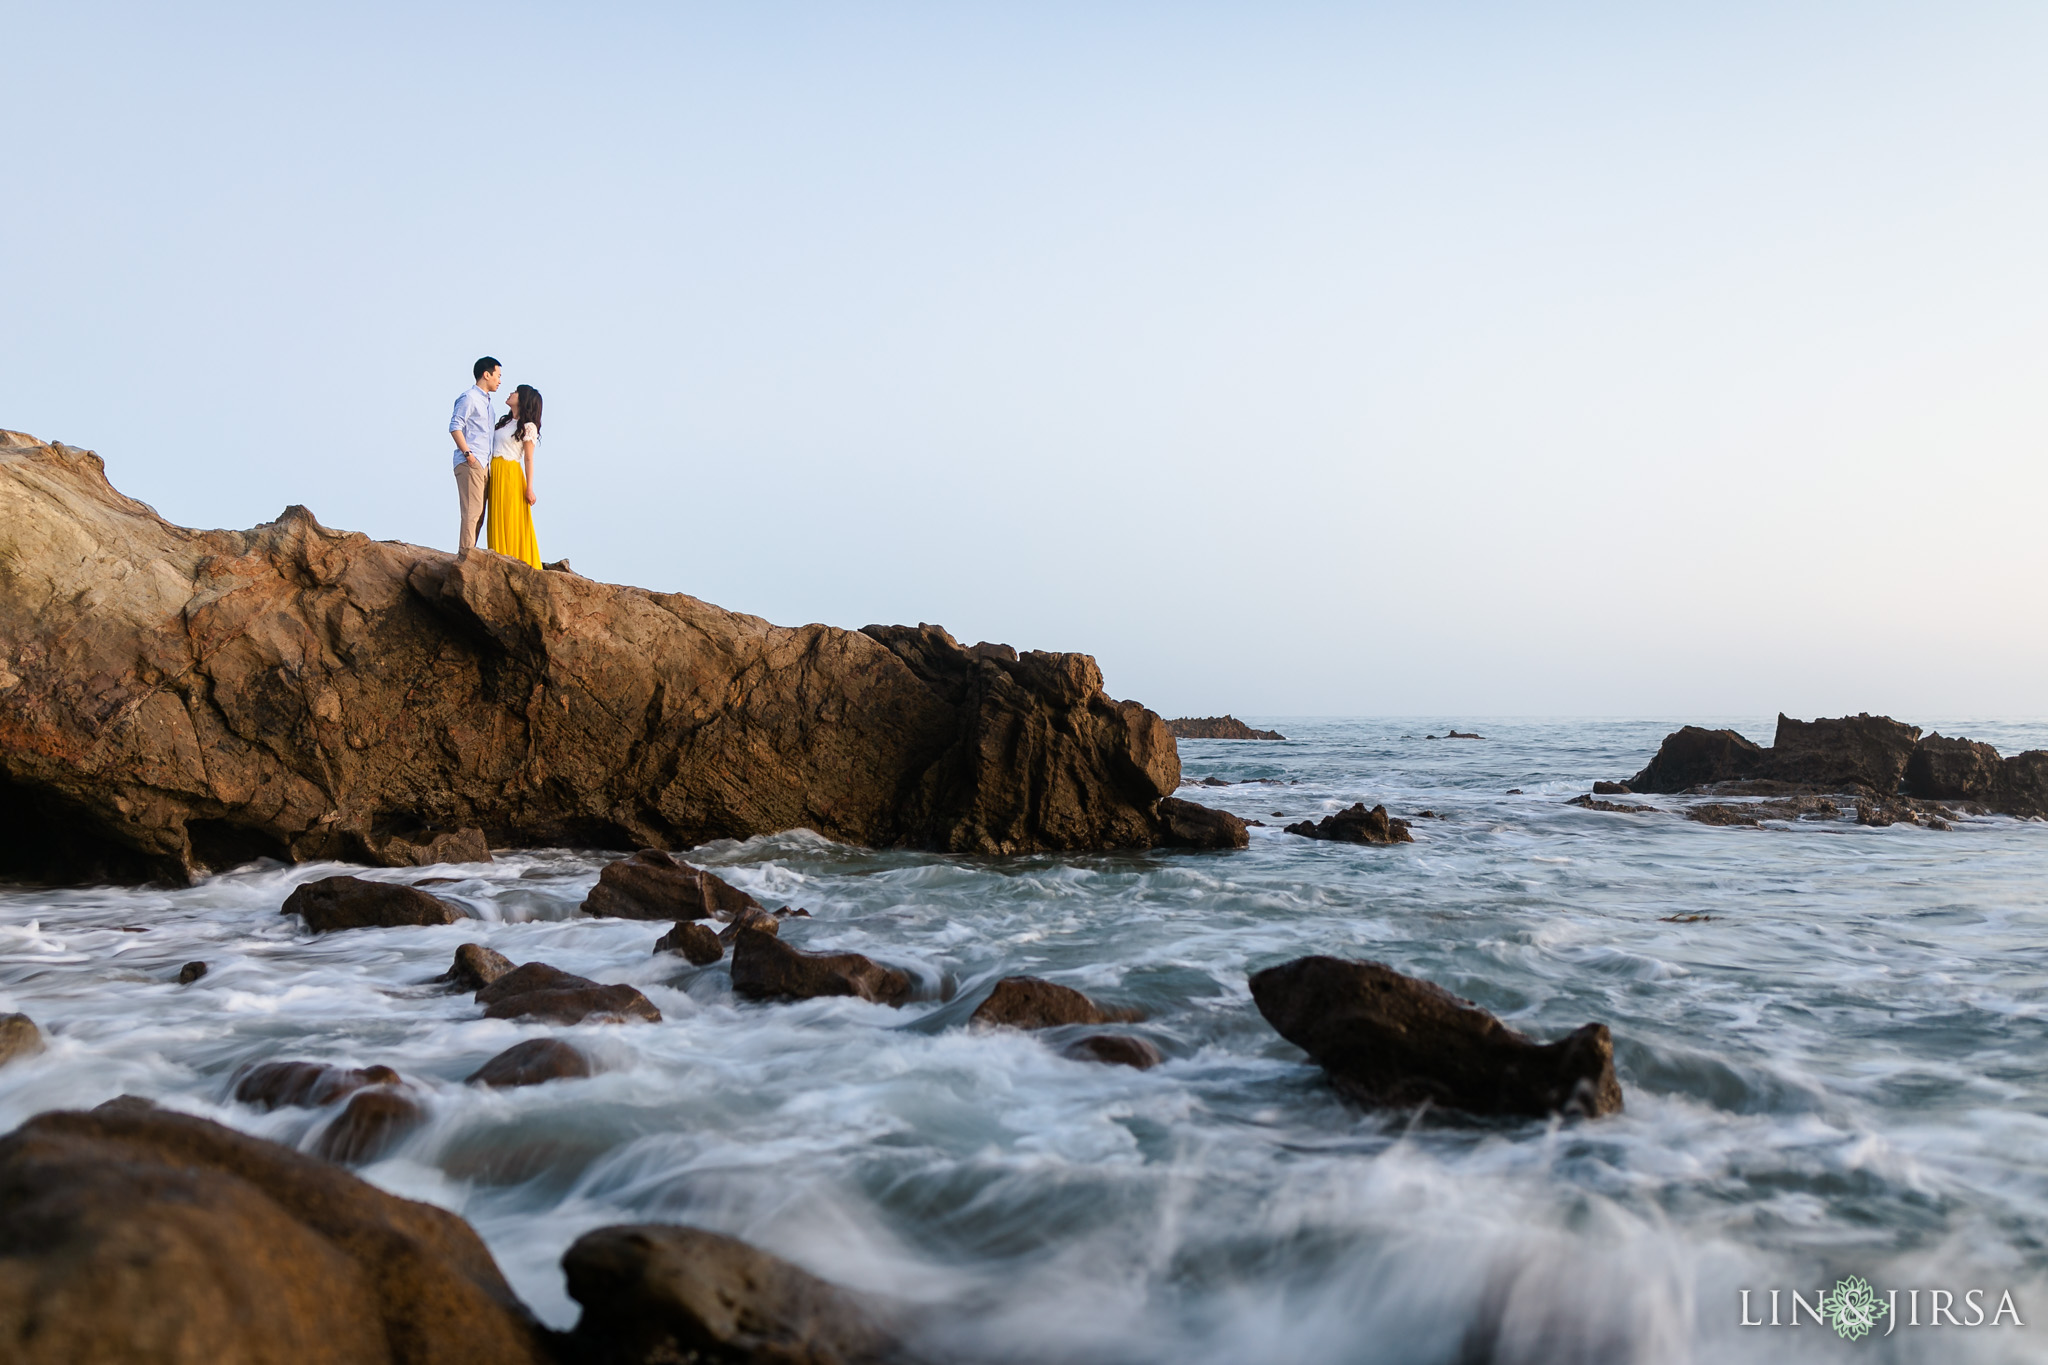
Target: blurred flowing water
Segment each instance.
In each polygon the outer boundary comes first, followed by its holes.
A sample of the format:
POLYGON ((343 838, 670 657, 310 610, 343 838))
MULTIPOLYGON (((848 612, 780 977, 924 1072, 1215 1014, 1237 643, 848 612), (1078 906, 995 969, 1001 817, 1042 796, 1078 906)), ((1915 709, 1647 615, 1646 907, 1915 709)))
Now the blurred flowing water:
MULTIPOLYGON (((762 1006, 735 1000, 727 971, 650 953, 665 925, 577 916, 603 855, 511 852, 489 865, 369 872, 387 880, 460 879, 432 888, 478 917, 461 925, 309 935, 277 910, 292 886, 344 868, 253 865, 185 890, 0 890, 0 1010, 25 1010, 51 1035, 47 1053, 0 1069, 0 1125, 130 1092, 307 1149, 335 1110, 259 1112, 230 1100, 237 1067, 278 1057, 396 1066, 423 1094, 431 1121, 363 1175, 386 1189, 455 1209, 478 1227, 521 1294, 555 1325, 574 1321, 556 1260, 578 1233, 613 1221, 680 1221, 739 1235, 836 1281, 929 1306, 926 1348, 948 1359, 1099 1362, 2023 1361, 2048 1353, 2048 967, 2048 825, 1985 817, 1944 832, 1833 821, 1753 829, 1573 809, 1563 799, 1640 768, 1671 723, 1476 721, 1484 741, 1428 740, 1445 722, 1273 720, 1289 743, 1182 742, 1187 775, 1236 781, 1181 794, 1264 821, 1248 851, 979 859, 852 849, 803 833, 702 847, 691 856, 768 903, 811 909, 784 932, 799 947, 857 950, 914 972, 926 998, 900 1011, 845 999, 762 1006), (1316 952, 1376 958, 1471 998, 1542 1039, 1595 1019, 1613 1026, 1627 1113, 1595 1123, 1467 1124, 1350 1109, 1251 1006, 1247 972, 1316 952), (1743 1328, 1738 1290, 1821 1289, 1850 1273, 1885 1286, 2012 1291, 2026 1327, 1911 1329, 1850 1344, 1824 1328, 1743 1328), (666 1023, 561 1027, 498 1021, 430 982, 464 941, 646 991, 666 1023), (1151 1072, 1063 1059, 1053 1034, 969 1031, 965 1019, 995 978, 1041 974, 1149 1013, 1137 1027, 1169 1060, 1151 1072), (501 1092, 463 1085, 462 1077, 516 1040, 570 1037, 604 1068, 596 1076, 501 1092), (1277 827, 1363 799, 1416 819, 1413 846, 1371 848, 1308 842, 1277 827), (212 964, 195 985, 174 984, 188 959, 212 964)), ((1947 723, 1939 728, 2017 749, 2048 746, 2048 724, 1947 723)), ((1769 721, 1722 720, 1767 743, 1769 721)))

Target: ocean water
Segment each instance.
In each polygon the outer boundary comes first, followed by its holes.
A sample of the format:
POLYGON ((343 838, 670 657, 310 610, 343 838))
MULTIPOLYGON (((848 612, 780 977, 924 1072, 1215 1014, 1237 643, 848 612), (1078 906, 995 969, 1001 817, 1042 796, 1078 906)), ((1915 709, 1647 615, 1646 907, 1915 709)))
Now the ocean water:
MULTIPOLYGON (((385 880, 458 879, 433 889, 477 916, 460 925, 308 935, 277 910, 292 886, 345 868, 254 864, 188 889, 0 890, 0 1009, 29 1012, 51 1037, 44 1055, 0 1069, 0 1125, 129 1093, 308 1149, 335 1110, 257 1112, 230 1099, 238 1066, 283 1058, 395 1066, 427 1105, 429 1123, 361 1174, 386 1189, 455 1209, 479 1229, 520 1294, 554 1325, 575 1320, 556 1261, 580 1232, 617 1221, 681 1221, 741 1236, 838 1282, 916 1304, 926 1350, 943 1359, 1035 1362, 1475 1362, 2034 1361, 2048 1359, 2048 824, 1969 818, 1948 832, 1825 821, 1753 829, 1573 809, 1564 799, 1637 770, 1674 723, 1454 719, 1483 741, 1426 740, 1451 722, 1272 719, 1289 743, 1183 742, 1187 775, 1234 781, 1181 794, 1267 822, 1246 851, 978 859, 845 848, 804 832, 704 847, 690 856, 770 904, 808 907, 783 933, 805 949, 853 949, 913 972, 925 998, 901 1010, 841 999, 765 1006, 735 1000, 725 963, 700 970, 650 949, 666 925, 577 916, 603 854, 511 852, 486 865, 368 872, 385 880), (1612 1026, 1627 1112, 1595 1123, 1476 1123, 1350 1108, 1251 1005, 1246 973, 1308 952, 1371 957, 1464 994, 1541 1039, 1596 1019, 1612 1026), (644 990, 665 1023, 564 1027, 485 1020, 470 999, 429 983, 464 941, 644 990), (1168 1058, 1151 1072, 1063 1059, 1052 1035, 968 1030, 966 1016, 999 976, 1040 974, 1148 1013, 1135 1028, 1168 1058), (1741 1290, 1764 1318, 1772 1289, 1813 1294, 1855 1274, 1929 1318, 1929 1291, 1985 1290, 1986 1326, 1908 1326, 1852 1344, 1825 1327, 1743 1327, 1741 1290), (596 1076, 504 1092, 464 1086, 462 1077, 517 1040, 570 1038, 604 1068, 596 1076), (1302 841, 1277 827, 1363 799, 1416 819, 1414 845, 1373 848, 1302 841), (2008 1290, 2025 1326, 1987 1318, 2008 1290), (174 984, 189 959, 212 965, 195 985, 174 984)), ((2048 744, 2048 724, 1941 723, 2012 752, 2048 744)), ((1768 743, 1768 718, 1724 722, 1768 743)))

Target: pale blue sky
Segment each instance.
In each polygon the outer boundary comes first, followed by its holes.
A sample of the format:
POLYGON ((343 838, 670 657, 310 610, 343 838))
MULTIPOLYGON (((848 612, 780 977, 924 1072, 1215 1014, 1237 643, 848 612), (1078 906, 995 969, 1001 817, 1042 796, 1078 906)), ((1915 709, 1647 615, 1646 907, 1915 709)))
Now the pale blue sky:
POLYGON ((943 622, 964 638, 1096 653, 1114 691, 1172 713, 2047 713, 2042 381, 2048 350, 2048 10, 2038 5, 1830 5, 858 5, 353 7, 12 5, 0 10, 8 77, 0 135, 0 424, 101 450, 118 485, 186 524, 247 526, 301 501, 332 525, 447 547, 454 538, 446 411, 485 350, 548 398, 536 517, 542 550, 598 577, 687 592, 784 623, 943 622))

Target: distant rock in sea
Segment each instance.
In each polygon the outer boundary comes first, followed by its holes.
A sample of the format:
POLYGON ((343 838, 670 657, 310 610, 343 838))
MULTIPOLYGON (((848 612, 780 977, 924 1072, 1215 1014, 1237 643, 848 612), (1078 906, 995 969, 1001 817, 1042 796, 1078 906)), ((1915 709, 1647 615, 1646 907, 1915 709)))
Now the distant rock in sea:
POLYGON ((1734 731, 1687 726, 1668 735, 1646 767, 1625 784, 1636 792, 1770 796, 1844 795, 1876 799, 1865 823, 1946 821, 1954 812, 1892 806, 1896 800, 1972 803, 1983 810, 2031 818, 2048 818, 2048 751, 2034 750, 2003 759, 1992 745, 1922 733, 1919 727, 1863 712, 1857 716, 1799 721, 1780 714, 1772 747, 1765 749, 1734 731))
POLYGON ((327 528, 302 506, 250 531, 185 529, 111 487, 97 454, 0 430, 0 841, 0 876, 40 881, 176 882, 260 858, 400 865, 488 859, 491 847, 675 848, 804 828, 850 844, 983 854, 1154 847, 1168 838, 1156 804, 1180 783, 1175 737, 1151 710, 1106 696, 1092 657, 959 643, 939 626, 781 627, 695 599, 538 570, 482 549, 462 556, 327 528))
POLYGON ((1229 715, 1218 717, 1173 719, 1165 722, 1167 728, 1177 739, 1212 739, 1281 741, 1287 737, 1275 731, 1255 729, 1229 715))

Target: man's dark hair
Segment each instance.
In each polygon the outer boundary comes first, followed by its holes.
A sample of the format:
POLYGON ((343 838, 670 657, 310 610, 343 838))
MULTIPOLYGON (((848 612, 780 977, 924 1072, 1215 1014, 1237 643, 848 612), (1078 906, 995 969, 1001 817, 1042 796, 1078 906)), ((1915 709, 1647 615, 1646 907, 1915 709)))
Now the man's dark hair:
POLYGON ((487 373, 494 369, 500 368, 501 363, 494 357, 486 356, 477 360, 473 367, 473 379, 479 380, 487 373))

